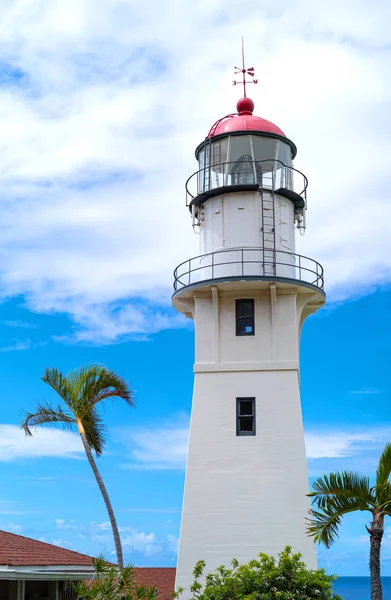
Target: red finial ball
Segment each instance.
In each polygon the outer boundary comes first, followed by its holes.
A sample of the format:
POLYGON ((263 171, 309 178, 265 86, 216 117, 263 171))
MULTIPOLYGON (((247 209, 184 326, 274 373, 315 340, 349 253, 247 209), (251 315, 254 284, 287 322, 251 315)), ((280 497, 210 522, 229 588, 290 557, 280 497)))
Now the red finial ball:
POLYGON ((252 114, 254 109, 254 104, 253 102, 250 98, 246 97, 242 97, 237 103, 237 110, 239 114, 252 114))

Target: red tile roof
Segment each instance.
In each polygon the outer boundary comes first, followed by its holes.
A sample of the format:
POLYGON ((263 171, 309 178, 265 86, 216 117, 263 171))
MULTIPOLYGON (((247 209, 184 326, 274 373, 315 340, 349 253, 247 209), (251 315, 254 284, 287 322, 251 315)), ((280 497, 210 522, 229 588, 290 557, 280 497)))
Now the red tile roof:
POLYGON ((92 558, 86 555, 46 543, 22 536, 0 530, 0 565, 19 566, 46 566, 61 565, 92 566, 92 558))
POLYGON ((174 590, 176 569, 174 568, 146 568, 135 568, 136 574, 136 580, 137 584, 143 584, 148 587, 155 586, 157 588, 160 600, 167 600, 171 599, 171 595, 174 590))
MULTIPOLYGON (((15 566, 56 566, 61 565, 88 566, 92 566, 92 557, 43 542, 8 532, 0 530, 0 565, 15 566)), ((141 568, 135 567, 137 584, 143 584, 148 587, 155 586, 158 591, 160 600, 171 600, 171 595, 174 590, 176 568, 149 568, 145 567, 141 568)))

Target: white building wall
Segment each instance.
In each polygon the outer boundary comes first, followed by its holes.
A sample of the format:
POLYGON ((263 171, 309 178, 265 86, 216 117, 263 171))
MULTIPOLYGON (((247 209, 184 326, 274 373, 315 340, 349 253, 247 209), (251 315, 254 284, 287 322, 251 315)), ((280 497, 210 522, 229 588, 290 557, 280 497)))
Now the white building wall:
MULTIPOLYGON (((241 248, 262 247, 262 211, 261 192, 231 192, 208 199, 204 204, 201 210, 200 239, 200 255, 231 248, 241 248)), ((294 208, 292 202, 275 194, 276 249, 279 250, 295 252, 294 225, 294 208)), ((271 197, 271 192, 264 190, 264 197, 271 197)))
POLYGON ((262 551, 275 556, 288 544, 301 553, 308 566, 316 569, 315 544, 305 533, 305 519, 309 509, 309 499, 305 496, 309 490, 299 389, 298 340, 302 309, 306 301, 295 293, 294 288, 278 291, 272 283, 271 289, 244 293, 237 290, 221 292, 216 287, 207 292, 200 288, 195 294, 193 313, 196 335, 195 381, 176 583, 176 587, 188 588, 192 581, 192 571, 197 561, 204 558, 209 572, 221 564, 228 565, 234 556, 241 562, 248 562, 262 551), (236 436, 236 397, 256 397, 256 436, 236 436), (255 299, 255 336, 235 336, 235 298, 250 297, 255 299))
POLYGON ((195 358, 196 364, 211 363, 216 362, 225 364, 251 362, 257 367, 259 362, 272 361, 298 361, 299 350, 298 345, 299 328, 301 313, 302 300, 298 302, 295 288, 277 292, 272 306, 271 294, 270 290, 236 291, 220 293, 216 291, 218 297, 214 300, 210 291, 204 293, 201 288, 199 292, 195 292, 195 358), (235 301, 239 298, 250 298, 255 300, 255 336, 236 336, 235 327, 235 301))
POLYGON ((316 556, 314 542, 305 535, 305 518, 310 505, 305 495, 309 490, 297 374, 295 370, 280 371, 196 373, 190 439, 183 510, 176 586, 188 588, 194 566, 199 559, 206 560, 208 573, 223 563, 227 567, 234 556, 241 562, 248 562, 262 551, 275 556, 288 544, 296 551, 300 551, 309 567, 316 568, 316 556), (236 397, 256 396, 256 436, 236 436, 236 397))

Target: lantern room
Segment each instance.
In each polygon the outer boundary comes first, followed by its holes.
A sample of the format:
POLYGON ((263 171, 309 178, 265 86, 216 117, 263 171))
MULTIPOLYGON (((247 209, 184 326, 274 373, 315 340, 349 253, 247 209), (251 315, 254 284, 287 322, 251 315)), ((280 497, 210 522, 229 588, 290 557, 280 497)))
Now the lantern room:
POLYGON ((193 213, 198 212, 192 207, 202 205, 208 198, 224 193, 235 191, 254 191, 260 188, 273 191, 293 201, 299 227, 305 228, 304 211, 306 204, 307 179, 302 173, 293 168, 293 161, 297 152, 295 144, 287 138, 282 130, 270 121, 253 115, 254 104, 250 98, 244 97, 237 102, 237 113, 228 115, 219 120, 213 125, 204 141, 198 146, 195 153, 200 169, 189 178, 186 186, 188 203, 193 213))

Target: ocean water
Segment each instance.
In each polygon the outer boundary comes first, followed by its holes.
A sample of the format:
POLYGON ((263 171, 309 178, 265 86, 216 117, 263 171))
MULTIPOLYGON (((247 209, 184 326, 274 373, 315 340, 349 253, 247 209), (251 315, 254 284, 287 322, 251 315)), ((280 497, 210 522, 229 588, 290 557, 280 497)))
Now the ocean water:
MULTIPOLYGON (((340 577, 334 584, 335 591, 345 600, 370 600, 370 581, 369 577, 340 577)), ((383 591, 383 600, 391 600, 391 577, 382 577, 383 591)))

